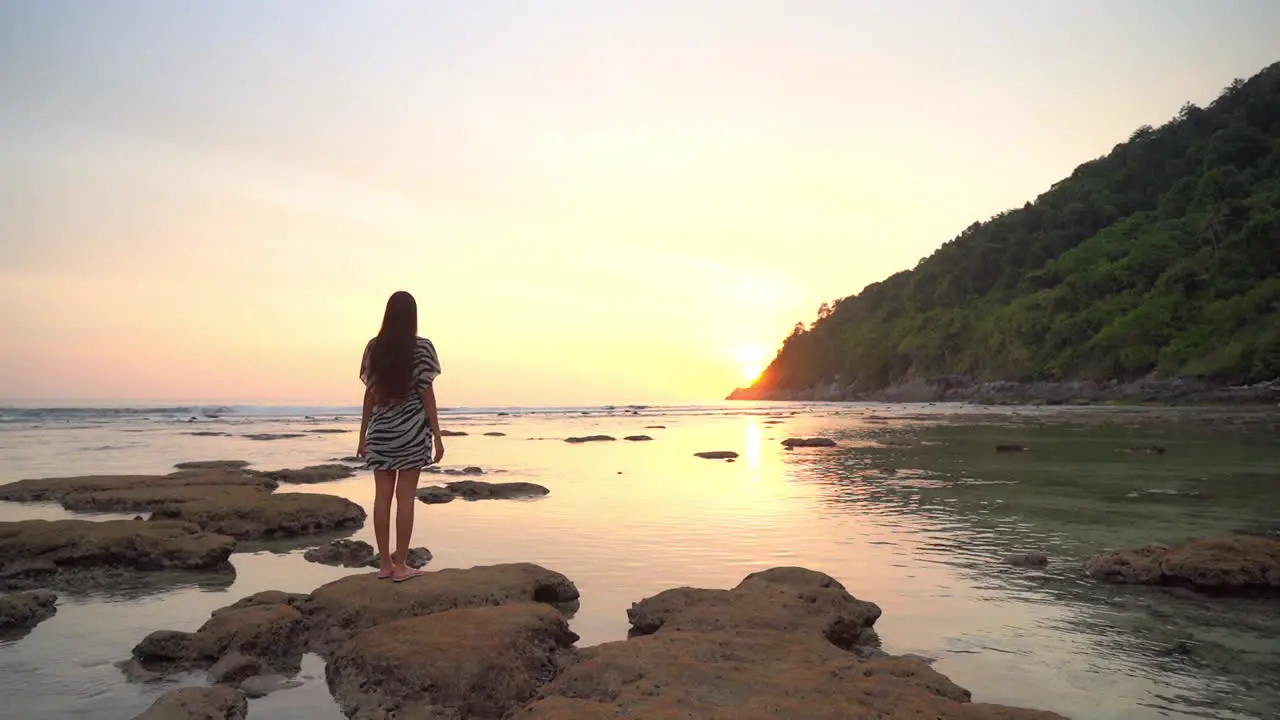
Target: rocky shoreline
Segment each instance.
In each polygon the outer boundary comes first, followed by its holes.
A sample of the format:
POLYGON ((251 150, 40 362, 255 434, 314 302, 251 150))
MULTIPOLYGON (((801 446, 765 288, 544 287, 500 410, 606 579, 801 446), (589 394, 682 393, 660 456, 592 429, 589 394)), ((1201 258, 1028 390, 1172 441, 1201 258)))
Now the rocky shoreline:
POLYGON ((354 474, 343 466, 324 466, 266 473, 246 469, 240 461, 197 461, 165 476, 129 475, 90 476, 23 480, 0 486, 0 500, 16 502, 56 502, 69 511, 149 513, 148 519, 138 515, 132 520, 37 520, 0 523, 0 591, 47 587, 78 591, 130 584, 143 577, 172 572, 235 576, 229 558, 239 541, 298 537, 359 529, 367 517, 362 506, 339 496, 310 493, 274 493, 281 481, 315 482, 354 474))
MULTIPOLYGON (((1055 713, 972 702, 971 693, 931 668, 926 658, 887 655, 874 628, 882 608, 855 597, 829 575, 801 567, 778 567, 750 574, 731 590, 674 587, 637 602, 628 610, 629 638, 582 649, 568 622, 578 610, 579 590, 567 576, 535 564, 512 563, 435 571, 399 584, 359 571, 306 593, 259 592, 215 611, 196 629, 157 630, 142 638, 118 667, 129 682, 159 682, 195 671, 213 687, 185 687, 166 693, 139 719, 244 718, 251 698, 296 687, 304 653, 315 653, 326 662, 325 679, 334 699, 349 718, 564 719, 679 717, 736 719, 902 717, 1020 720, 1062 718, 1055 713)), ((364 508, 342 497, 308 493, 274 493, 282 482, 310 483, 350 476, 342 464, 260 473, 237 461, 196 461, 164 476, 113 475, 25 480, 0 486, 0 500, 59 503, 66 509, 150 513, 130 520, 35 520, 0 523, 0 590, 21 591, 0 596, 0 632, 16 638, 55 614, 58 591, 94 590, 125 579, 171 572, 235 573, 228 559, 240 542, 271 538, 299 538, 359 528, 365 523, 364 508)), ((1175 549, 1156 546, 1105 551, 1084 560, 1080 573, 1100 582, 1173 587, 1208 598, 1223 595, 1280 598, 1280 540, 1268 525, 1248 534, 1195 540, 1175 549)), ((550 492, 538 484, 465 481, 421 488, 422 502, 539 497, 550 492)), ((378 564, 368 543, 340 538, 306 551, 306 561, 364 569, 378 564)), ((1030 551, 1005 557, 1003 563, 1035 573, 1050 564, 1047 554, 1030 551)), ((828 437, 791 437, 780 442, 786 449, 837 447, 828 437)), ((430 562, 430 551, 417 548, 415 565, 430 562)), ((1154 453, 1163 449, 1153 446, 1129 450, 1154 453)))
POLYGON ((1127 382, 1117 380, 1101 381, 1080 380, 1023 382, 1013 381, 986 381, 958 375, 914 380, 874 390, 859 389, 853 384, 834 379, 808 388, 738 388, 727 396, 728 400, 884 402, 969 402, 994 405, 1007 404, 1080 405, 1111 403, 1190 405, 1237 405, 1280 404, 1280 379, 1244 386, 1227 385, 1194 378, 1161 378, 1149 377, 1127 382))
MULTIPOLYGON (((371 572, 348 576, 303 595, 271 591, 257 594, 217 611, 196 632, 158 631, 143 639, 121 666, 132 680, 154 679, 176 672, 205 669, 212 684, 241 689, 253 678, 296 672, 302 652, 318 652, 326 661, 327 686, 347 717, 362 720, 394 718, 450 718, 454 720, 517 718, 581 719, 674 717, 754 719, 775 718, 941 717, 962 719, 1061 720, 1055 713, 972 702, 970 694, 917 658, 884 654, 873 626, 882 614, 878 605, 855 598, 833 577, 800 567, 778 567, 749 575, 731 591, 676 587, 635 603, 628 612, 631 638, 581 649, 568 625, 579 599, 577 587, 565 576, 537 565, 521 563, 432 572, 404 583, 379 582, 371 572)), ((244 718, 233 691, 184 688, 167 693, 138 718, 198 718, 208 702, 230 710, 221 717, 244 718)))

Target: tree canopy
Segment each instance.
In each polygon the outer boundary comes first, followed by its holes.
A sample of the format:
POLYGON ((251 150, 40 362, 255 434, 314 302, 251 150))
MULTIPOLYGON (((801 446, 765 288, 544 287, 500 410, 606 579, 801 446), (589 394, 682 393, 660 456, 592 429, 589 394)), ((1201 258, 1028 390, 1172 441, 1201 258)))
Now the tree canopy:
POLYGON ((923 377, 962 375, 988 380, 1132 379, 1148 375, 1196 377, 1226 383, 1256 382, 1280 377, 1280 62, 1249 79, 1234 81, 1206 108, 1188 104, 1160 128, 1142 126, 1105 156, 1085 163, 1033 201, 971 225, 909 271, 903 271, 823 308, 811 326, 798 323, 754 389, 800 389, 835 380, 860 392, 923 377))

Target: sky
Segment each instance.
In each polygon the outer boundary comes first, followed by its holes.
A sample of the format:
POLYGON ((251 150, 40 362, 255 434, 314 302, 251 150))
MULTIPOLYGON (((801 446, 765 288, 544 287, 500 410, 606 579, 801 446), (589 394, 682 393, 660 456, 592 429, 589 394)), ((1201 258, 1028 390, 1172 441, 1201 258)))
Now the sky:
POLYGON ((520 0, 494 1, 234 0, 176 3, 165 0, 5 0, 0 15, 0 402, 89 400, 359 403, 358 361, 392 291, 406 289, 418 298, 421 334, 434 340, 444 369, 436 388, 442 406, 716 401, 764 367, 794 323, 812 321, 818 307, 916 263, 971 223, 1033 199, 1079 164, 1104 154, 1142 124, 1163 124, 1187 101, 1206 105, 1230 82, 1279 60, 1280 3, 1271 0, 880 1, 858 0, 520 0))

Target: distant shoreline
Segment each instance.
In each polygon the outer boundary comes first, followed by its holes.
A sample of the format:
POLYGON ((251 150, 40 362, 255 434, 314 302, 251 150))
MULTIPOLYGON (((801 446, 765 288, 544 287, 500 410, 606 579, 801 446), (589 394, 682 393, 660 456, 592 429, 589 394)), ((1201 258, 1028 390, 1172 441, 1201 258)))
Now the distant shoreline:
POLYGON ((919 379, 874 390, 859 390, 836 381, 801 389, 755 388, 737 388, 725 400, 756 401, 852 402, 967 402, 988 405, 1092 405, 1108 403, 1207 406, 1238 406, 1280 405, 1280 379, 1249 385, 1229 385, 1189 378, 1156 379, 1148 378, 1127 382, 1112 380, 1102 382, 1082 380, 1021 382, 1017 381, 978 381, 958 376, 919 379))

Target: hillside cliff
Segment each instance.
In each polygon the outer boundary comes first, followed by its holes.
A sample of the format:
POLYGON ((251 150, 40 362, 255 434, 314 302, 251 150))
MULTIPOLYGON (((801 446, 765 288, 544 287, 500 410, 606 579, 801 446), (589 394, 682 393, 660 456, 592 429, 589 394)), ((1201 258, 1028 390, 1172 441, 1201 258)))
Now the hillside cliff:
POLYGON ((1276 392, 1280 375, 1280 62, 1246 80, 1235 80, 1206 108, 1188 104, 1161 128, 1141 127, 1104 157, 1085 163, 1032 202, 970 226, 910 270, 903 271, 821 309, 812 326, 798 325, 754 385, 733 392, 731 399, 849 399, 892 396, 897 388, 916 399, 979 392, 976 388, 1073 387, 1086 394, 1111 388, 1190 388, 1193 393, 1227 386, 1264 383, 1266 392, 1276 392))

